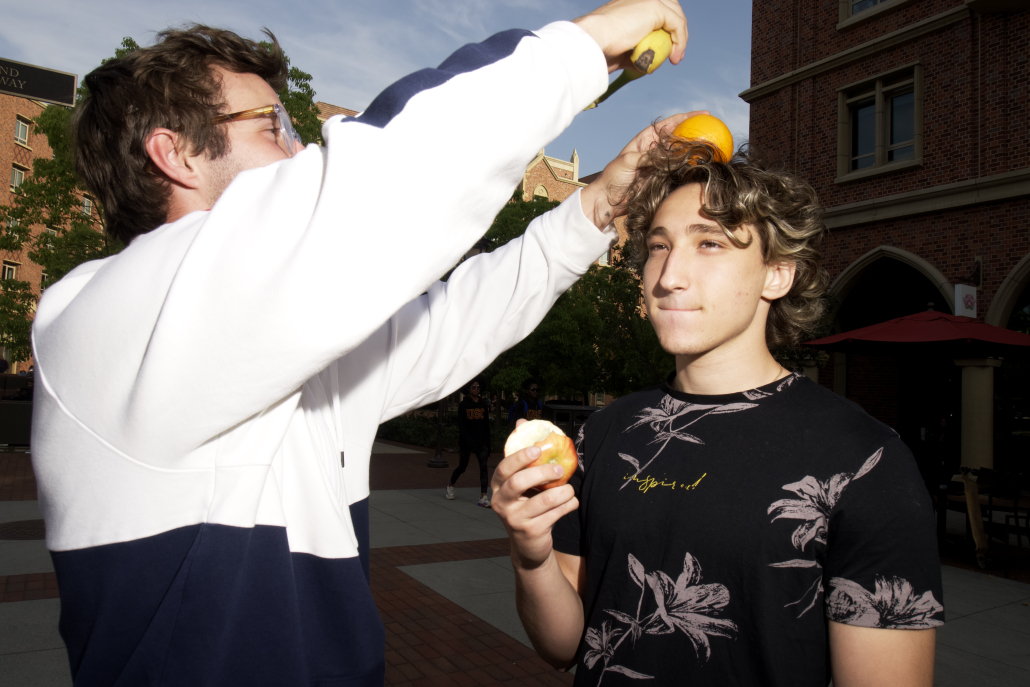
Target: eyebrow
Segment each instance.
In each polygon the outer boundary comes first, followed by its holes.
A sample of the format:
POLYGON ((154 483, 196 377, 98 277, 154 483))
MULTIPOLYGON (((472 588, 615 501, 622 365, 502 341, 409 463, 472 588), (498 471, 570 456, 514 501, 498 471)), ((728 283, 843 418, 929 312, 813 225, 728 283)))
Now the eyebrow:
MULTIPOLYGON (((688 234, 714 234, 723 235, 724 231, 720 226, 711 224, 695 223, 686 227, 688 234)), ((657 236, 668 237, 668 230, 663 226, 657 226, 649 229, 645 236, 645 240, 653 236, 657 236)))

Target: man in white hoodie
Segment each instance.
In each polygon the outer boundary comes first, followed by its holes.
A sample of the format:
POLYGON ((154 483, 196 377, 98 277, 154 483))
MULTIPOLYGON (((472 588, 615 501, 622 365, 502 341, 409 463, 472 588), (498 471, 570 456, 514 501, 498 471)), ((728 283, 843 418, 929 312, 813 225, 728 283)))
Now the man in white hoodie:
POLYGON ((523 238, 458 266, 446 284, 435 281, 482 235, 517 183, 528 160, 607 87, 607 77, 645 34, 662 26, 674 36, 673 63, 682 58, 687 26, 676 0, 617 0, 571 23, 555 23, 536 32, 508 31, 461 49, 437 68, 416 72, 385 90, 358 119, 330 118, 323 130, 326 147, 301 147, 275 93, 285 75, 281 52, 205 26, 160 34, 158 44, 103 65, 84 79, 90 93, 76 117, 78 169, 105 210, 108 231, 129 243, 120 255, 80 266, 48 290, 37 311, 33 335, 38 384, 34 410, 33 459, 62 599, 61 628, 76 685, 383 684, 384 633, 368 587, 368 462, 375 431, 380 422, 445 396, 532 330, 555 300, 616 238, 609 222, 621 211, 609 204, 608 185, 632 182, 638 158, 652 140, 648 131, 635 139, 599 180, 533 223, 523 238), (443 193, 423 182, 399 190, 383 182, 400 166, 411 179, 452 176, 462 180, 443 193), (212 392, 198 399, 194 379, 212 392))

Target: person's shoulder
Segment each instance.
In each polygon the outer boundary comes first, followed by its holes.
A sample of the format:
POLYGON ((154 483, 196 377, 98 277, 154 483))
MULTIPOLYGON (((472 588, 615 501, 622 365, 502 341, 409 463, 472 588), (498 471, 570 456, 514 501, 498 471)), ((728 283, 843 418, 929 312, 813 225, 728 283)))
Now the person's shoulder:
POLYGON ((798 405, 797 412, 803 415, 806 424, 821 428, 824 433, 831 434, 837 441, 851 441, 859 438, 873 442, 879 441, 884 442, 898 440, 899 436, 896 431, 881 421, 874 418, 858 404, 824 387, 804 376, 798 376, 790 399, 798 405))
POLYGON ((588 424, 592 421, 596 424, 608 424, 621 421, 625 417, 634 415, 644 408, 652 407, 660 403, 667 394, 664 385, 660 384, 620 397, 592 414, 588 420, 588 424))

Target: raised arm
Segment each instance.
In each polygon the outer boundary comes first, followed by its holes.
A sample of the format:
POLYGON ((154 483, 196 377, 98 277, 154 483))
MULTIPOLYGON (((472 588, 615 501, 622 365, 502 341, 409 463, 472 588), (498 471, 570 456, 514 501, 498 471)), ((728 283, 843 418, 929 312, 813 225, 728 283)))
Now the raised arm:
POLYGON ((124 253, 100 267, 74 274, 40 304, 34 340, 42 379, 69 412, 123 452, 157 461, 178 457, 293 394, 305 380, 350 351, 449 268, 483 232, 523 174, 525 163, 607 85, 605 48, 614 56, 632 47, 631 34, 645 35, 655 25, 681 25, 667 0, 617 0, 604 7, 607 16, 550 25, 537 32, 509 31, 458 51, 436 69, 416 72, 388 89, 357 120, 332 120, 325 126, 326 150, 311 146, 289 160, 240 174, 208 213, 194 213, 134 241, 124 253), (182 378, 186 372, 208 391, 202 395, 182 378), (458 180, 444 189, 431 181, 442 177, 458 180), (105 389, 109 402, 94 403, 98 387, 105 389), (630 28, 600 31, 613 22, 630 28), (402 170, 404 187, 393 182, 402 170))

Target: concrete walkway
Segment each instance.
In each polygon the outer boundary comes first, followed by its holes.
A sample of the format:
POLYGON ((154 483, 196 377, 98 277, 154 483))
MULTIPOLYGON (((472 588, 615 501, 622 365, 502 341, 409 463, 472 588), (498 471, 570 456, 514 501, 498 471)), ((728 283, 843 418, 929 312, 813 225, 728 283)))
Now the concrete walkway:
MULTIPOLYGON (((394 568, 468 612, 475 622, 481 621, 520 643, 530 645, 515 611, 513 571, 508 557, 503 555, 505 531, 491 510, 478 507, 479 487, 457 488, 455 501, 444 500, 441 488, 373 491, 370 500, 371 539, 374 560, 378 552, 408 552, 416 562, 422 546, 435 551, 461 543, 468 559, 398 565, 394 568), (474 559, 477 546, 486 555, 474 559)), ((1030 585, 947 566, 943 567, 947 624, 938 630, 935 686, 954 687, 976 684, 997 687, 1025 687, 1030 684, 1030 585)), ((53 599, 0 603, 0 687, 57 687, 71 684, 66 655, 56 628, 60 601, 53 599)), ((52 571, 52 566, 42 540, 0 542, 0 577, 52 571)), ((39 519, 38 503, 34 501, 0 501, 0 523, 39 519)), ((445 471, 433 471, 429 481, 446 481, 445 471)), ((379 450, 399 454, 398 447, 385 445, 379 450)), ((478 669, 470 666, 468 676, 478 669)))

